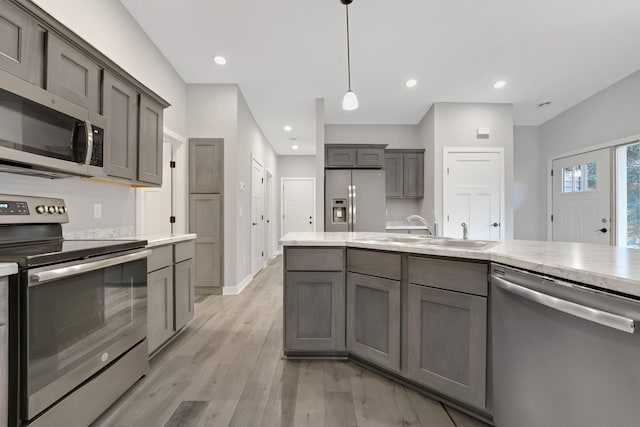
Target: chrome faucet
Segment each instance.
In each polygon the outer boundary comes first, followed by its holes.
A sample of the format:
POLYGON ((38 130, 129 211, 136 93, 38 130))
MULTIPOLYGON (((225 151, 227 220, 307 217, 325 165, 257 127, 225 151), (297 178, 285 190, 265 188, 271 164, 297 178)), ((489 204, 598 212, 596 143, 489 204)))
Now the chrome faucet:
POLYGON ((432 235, 437 235, 435 234, 433 225, 429 224, 424 218, 418 215, 411 215, 406 218, 405 217, 405 222, 409 222, 414 221, 419 222, 426 227, 428 232, 432 235))
POLYGON ((463 231, 463 237, 461 237, 465 240, 468 239, 468 226, 465 222, 461 223, 461 224, 463 231))

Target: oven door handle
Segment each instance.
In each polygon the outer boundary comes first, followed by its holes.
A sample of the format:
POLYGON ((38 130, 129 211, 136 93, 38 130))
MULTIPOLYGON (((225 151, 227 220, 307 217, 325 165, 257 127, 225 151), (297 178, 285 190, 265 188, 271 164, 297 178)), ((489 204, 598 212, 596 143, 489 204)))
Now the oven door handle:
POLYGON ((101 269, 138 260, 147 257, 151 254, 151 250, 144 250, 133 253, 97 261, 93 261, 71 266, 42 271, 30 275, 30 282, 29 286, 35 286, 47 282, 101 269))
POLYGON ((635 332, 635 320, 627 317, 575 303, 536 291, 493 275, 491 275, 493 282, 501 289, 550 308, 571 315, 605 326, 632 334, 635 332))

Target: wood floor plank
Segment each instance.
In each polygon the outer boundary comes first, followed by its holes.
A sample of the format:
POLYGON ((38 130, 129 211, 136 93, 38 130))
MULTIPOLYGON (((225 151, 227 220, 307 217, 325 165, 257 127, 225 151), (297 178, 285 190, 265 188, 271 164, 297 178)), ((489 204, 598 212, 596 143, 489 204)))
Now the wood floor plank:
POLYGON ((412 390, 406 389, 408 399, 420 422, 423 426, 444 427, 456 427, 450 418, 445 409, 440 402, 427 398, 419 394, 412 390))
MULTIPOLYGON (((298 361, 282 359, 283 308, 282 257, 278 258, 259 273, 239 296, 212 295, 197 300, 194 319, 185 330, 150 361, 150 372, 95 422, 93 427, 156 427, 260 426, 264 427, 333 426, 403 426, 456 427, 440 404, 349 362, 343 361, 298 361)), ((478 427, 483 425, 450 408, 458 427, 478 427)))
POLYGON ((176 410, 165 425, 165 427, 190 427, 195 426, 202 415, 209 402, 205 401, 183 401, 176 410))
POLYGON ((450 407, 446 407, 447 411, 453 420, 456 427, 486 427, 486 424, 459 411, 450 407))
POLYGON ((324 375, 323 362, 314 360, 306 360, 302 362, 299 376, 299 380, 296 398, 296 404, 294 416, 294 424, 296 427, 309 426, 320 426, 324 427, 325 423, 324 381, 324 375))

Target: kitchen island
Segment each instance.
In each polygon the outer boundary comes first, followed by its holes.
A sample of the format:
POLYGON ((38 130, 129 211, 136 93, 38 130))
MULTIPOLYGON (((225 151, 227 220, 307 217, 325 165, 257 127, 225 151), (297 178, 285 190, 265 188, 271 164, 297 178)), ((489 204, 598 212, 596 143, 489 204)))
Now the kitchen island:
MULTIPOLYGON (((552 280, 552 286, 598 293, 602 290, 631 301, 640 297, 640 250, 574 243, 523 241, 478 242, 444 239, 384 233, 288 233, 281 241, 284 247, 284 352, 286 357, 339 357, 348 358, 393 379, 455 406, 487 422, 492 422, 495 407, 493 379, 502 366, 495 365, 496 355, 492 353, 492 332, 502 321, 494 315, 491 300, 495 291, 489 279, 501 269, 512 267, 531 273, 536 281, 552 280)), ((586 321, 588 336, 598 326, 586 321)), ((539 305, 532 303, 530 310, 538 310, 539 305)), ((561 342, 556 351, 565 351, 561 342)))

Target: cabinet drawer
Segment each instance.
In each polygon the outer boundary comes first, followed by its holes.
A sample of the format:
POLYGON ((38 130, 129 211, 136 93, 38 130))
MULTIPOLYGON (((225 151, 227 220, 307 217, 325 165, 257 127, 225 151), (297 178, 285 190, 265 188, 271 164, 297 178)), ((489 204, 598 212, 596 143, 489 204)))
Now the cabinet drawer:
POLYGON ((356 249, 348 249, 347 260, 348 271, 396 280, 400 280, 401 276, 401 255, 399 254, 375 251, 356 249))
POLYGON ((175 263, 177 263, 190 259, 194 258, 195 250, 195 243, 192 241, 186 241, 188 242, 183 242, 175 244, 175 263))
POLYGON ((147 263, 147 272, 151 272, 165 267, 173 265, 173 245, 168 245, 157 247, 152 249, 152 253, 149 257, 147 263))
POLYGON ((461 292, 483 296, 487 296, 488 280, 488 265, 480 263, 478 263, 428 258, 409 257, 409 283, 417 284, 461 292))
POLYGON ((344 249, 340 248, 288 248, 286 251, 286 271, 344 271, 344 249))

